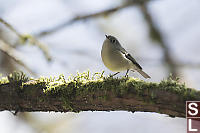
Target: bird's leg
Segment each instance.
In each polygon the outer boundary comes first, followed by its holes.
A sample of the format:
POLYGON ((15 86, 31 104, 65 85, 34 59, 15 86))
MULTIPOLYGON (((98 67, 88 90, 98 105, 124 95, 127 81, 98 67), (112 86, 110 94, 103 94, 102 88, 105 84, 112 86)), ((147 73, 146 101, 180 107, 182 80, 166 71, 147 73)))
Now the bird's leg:
POLYGON ((127 69, 127 73, 126 71, 125 77, 129 77, 128 76, 129 69, 127 69))
POLYGON ((117 72, 114 74, 110 76, 112 77, 120 73, 121 72, 117 72))

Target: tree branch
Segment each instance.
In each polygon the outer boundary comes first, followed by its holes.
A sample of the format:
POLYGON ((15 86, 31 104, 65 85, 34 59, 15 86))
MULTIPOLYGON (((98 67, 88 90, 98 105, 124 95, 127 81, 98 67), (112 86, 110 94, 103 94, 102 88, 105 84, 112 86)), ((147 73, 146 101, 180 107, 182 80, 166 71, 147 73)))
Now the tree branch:
POLYGON ((28 41, 29 41, 29 43, 38 47, 43 53, 45 57, 48 61, 51 61, 52 59, 48 51, 48 47, 42 43, 34 37, 30 35, 25 35, 21 34, 10 24, 4 20, 5 19, 0 18, 0 23, 4 24, 6 27, 16 34, 23 44, 24 43, 28 41))
POLYGON ((130 6, 136 5, 150 1, 148 0, 129 0, 131 1, 127 1, 123 4, 119 6, 109 9, 99 12, 91 14, 86 15, 78 16, 75 17, 70 20, 66 20, 66 21, 60 24, 56 25, 56 26, 49 29, 47 29, 41 32, 36 34, 37 37, 43 37, 49 35, 58 31, 65 27, 70 25, 78 21, 88 20, 89 19, 98 17, 102 16, 106 16, 111 14, 115 12, 130 6))
POLYGON ((150 36, 153 40, 157 41, 160 46, 163 50, 164 56, 164 62, 168 64, 169 72, 170 73, 172 73, 174 78, 179 76, 178 71, 176 63, 173 59, 170 52, 171 51, 163 37, 163 36, 161 32, 155 23, 151 15, 148 10, 147 5, 146 3, 139 5, 140 9, 141 7, 142 14, 143 14, 149 28, 150 36))
POLYGON ((31 112, 36 111, 45 111, 66 112, 71 111, 75 112, 84 111, 107 111, 118 110, 150 112, 155 112, 172 116, 181 117, 185 117, 185 100, 200 100, 200 91, 193 89, 185 87, 185 85, 179 83, 171 79, 166 80, 159 83, 146 82, 138 79, 130 78, 125 78, 117 79, 110 77, 105 78, 101 73, 96 74, 91 77, 89 73, 83 73, 65 80, 64 76, 60 75, 58 79, 52 77, 48 78, 41 77, 41 78, 28 81, 26 77, 22 74, 15 73, 9 76, 8 75, 8 80, 4 78, 1 80, 0 91, 0 111, 6 110, 25 111, 31 112))
POLYGON ((21 58, 23 55, 18 51, 9 45, 4 42, 4 41, 0 39, 0 51, 1 51, 7 55, 12 59, 18 64, 24 68, 33 75, 36 76, 36 73, 31 70, 22 60, 21 58))

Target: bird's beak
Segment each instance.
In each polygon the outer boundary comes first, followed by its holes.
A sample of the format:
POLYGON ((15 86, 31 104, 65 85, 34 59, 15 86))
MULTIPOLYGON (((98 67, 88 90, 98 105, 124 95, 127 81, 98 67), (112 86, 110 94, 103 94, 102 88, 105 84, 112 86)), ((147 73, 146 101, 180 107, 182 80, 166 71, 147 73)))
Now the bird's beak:
POLYGON ((108 38, 108 35, 105 35, 106 38, 108 38))

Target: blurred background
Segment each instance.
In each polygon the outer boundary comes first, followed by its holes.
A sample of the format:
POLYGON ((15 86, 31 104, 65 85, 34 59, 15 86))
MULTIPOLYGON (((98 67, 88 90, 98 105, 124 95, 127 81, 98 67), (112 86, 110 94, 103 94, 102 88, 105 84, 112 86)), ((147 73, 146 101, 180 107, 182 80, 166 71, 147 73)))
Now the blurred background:
MULTIPOLYGON (((170 73, 175 77, 179 77, 181 82, 185 83, 188 87, 200 89, 200 51, 200 13, 200 0, 149 0, 149 2, 145 2, 141 0, 44 0, 0 0, 0 72, 5 76, 15 70, 21 70, 33 77, 46 76, 63 74, 66 76, 89 70, 93 73, 105 71, 105 75, 113 73, 102 64, 100 53, 105 34, 113 35, 118 39, 127 51, 131 53, 147 73, 152 77, 148 82, 159 82, 168 77, 170 73)), ((101 112, 62 113, 43 113, 39 112, 33 113, 21 113, 16 117, 7 111, 0 112, 0 133, 69 133, 90 133, 94 132, 99 133, 109 133, 111 132, 120 133, 124 132, 129 133, 153 133, 157 132, 168 133, 182 133, 186 131, 186 119, 180 118, 171 118, 166 115, 162 115, 155 113, 148 113, 138 112, 132 113, 123 111, 101 112)), ((129 75, 143 79, 138 73, 130 73, 129 75)), ((117 76, 122 76, 126 73, 122 73, 117 76)))

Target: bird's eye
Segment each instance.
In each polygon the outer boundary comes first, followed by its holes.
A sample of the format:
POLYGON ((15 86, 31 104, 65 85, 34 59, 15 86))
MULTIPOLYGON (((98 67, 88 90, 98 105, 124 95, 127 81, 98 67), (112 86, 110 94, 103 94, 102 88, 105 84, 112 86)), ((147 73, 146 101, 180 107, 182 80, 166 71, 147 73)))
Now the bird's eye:
POLYGON ((113 43, 115 43, 117 41, 114 39, 110 41, 113 43))

